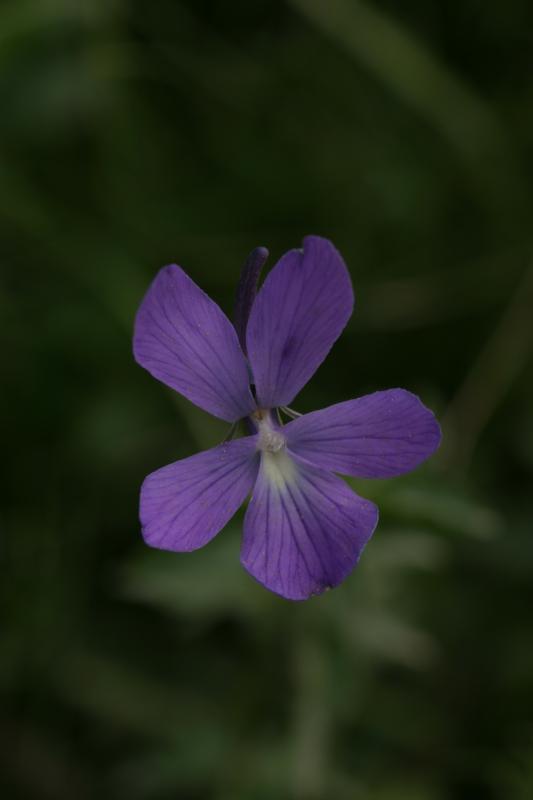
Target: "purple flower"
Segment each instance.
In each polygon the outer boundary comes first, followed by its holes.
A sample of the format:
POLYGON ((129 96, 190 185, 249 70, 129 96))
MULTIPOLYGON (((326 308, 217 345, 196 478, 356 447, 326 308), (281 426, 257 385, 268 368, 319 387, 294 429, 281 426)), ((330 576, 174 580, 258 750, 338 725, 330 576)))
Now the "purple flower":
POLYGON ((241 561, 250 574, 269 589, 291 600, 301 600, 340 584, 354 568, 378 521, 378 507, 354 493, 336 473, 366 478, 388 478, 412 470, 433 453, 440 443, 440 428, 433 415, 416 396, 402 389, 383 390, 295 418, 283 426, 279 409, 285 410, 322 362, 350 318, 354 301, 350 277, 341 256, 328 240, 309 235, 300 250, 289 250, 271 271, 256 296, 257 279, 268 252, 260 247, 248 259, 239 288, 235 328, 217 305, 175 264, 164 268, 157 275, 142 302, 135 321, 134 352, 136 360, 154 376, 211 414, 233 424, 245 418, 252 434, 163 467, 146 478, 141 489, 140 512, 144 540, 153 547, 175 551, 191 551, 206 545, 226 524, 252 491, 245 517, 241 561))

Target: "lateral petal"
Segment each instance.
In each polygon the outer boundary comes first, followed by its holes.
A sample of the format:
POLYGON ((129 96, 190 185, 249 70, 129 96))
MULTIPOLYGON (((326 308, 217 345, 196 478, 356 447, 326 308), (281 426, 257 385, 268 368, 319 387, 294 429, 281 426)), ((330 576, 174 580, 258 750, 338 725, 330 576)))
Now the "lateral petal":
POLYGON ((288 405, 313 374, 324 359, 345 326, 353 310, 353 292, 348 271, 339 253, 328 240, 314 236, 304 238, 303 250, 291 250, 283 256, 267 277, 256 298, 249 318, 246 337, 248 355, 251 363, 259 406, 267 408, 288 405))
POLYGON ((260 470, 253 494, 245 516, 241 563, 253 577, 270 590, 288 599, 302 600, 341 583, 356 565, 363 549, 376 527, 379 512, 374 504, 356 495, 343 480, 312 465, 286 451, 262 454, 260 470))
POLYGON ((234 422, 249 414, 255 405, 250 389, 246 361, 233 326, 217 304, 213 301, 175 264, 160 270, 144 297, 136 317, 134 335, 134 354, 137 361, 155 377, 213 415, 229 422, 234 422))
POLYGON ((176 551, 192 551, 205 545, 225 526, 251 491, 257 476, 259 465, 259 455, 256 448, 256 436, 250 436, 226 443, 166 466, 150 474, 141 487, 140 514, 143 536, 147 544, 160 549, 176 551))
POLYGON ((396 476, 412 470, 434 453, 440 444, 441 434, 439 425, 432 412, 424 406, 417 396, 403 389, 392 389, 377 392, 304 415, 286 425, 283 430, 290 448, 300 456, 324 469, 364 478, 386 478, 396 476))

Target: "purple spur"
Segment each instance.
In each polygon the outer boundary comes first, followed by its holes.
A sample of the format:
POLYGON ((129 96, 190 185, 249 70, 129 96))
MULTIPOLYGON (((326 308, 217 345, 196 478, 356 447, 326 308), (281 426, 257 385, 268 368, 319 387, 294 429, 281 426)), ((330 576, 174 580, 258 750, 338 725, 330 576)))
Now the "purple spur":
POLYGON ((134 353, 137 362, 157 378, 206 411, 232 424, 245 419, 249 434, 161 468, 146 477, 141 489, 140 516, 144 540, 153 547, 184 553, 204 546, 222 529, 251 492, 244 522, 241 562, 251 575, 268 589, 290 600, 302 600, 341 583, 355 566, 378 521, 378 507, 357 495, 336 473, 365 478, 388 478, 410 471, 431 455, 440 444, 440 429, 435 417, 413 393, 397 388, 350 400, 301 416, 287 408, 324 359, 351 316, 354 300, 349 273, 339 253, 327 239, 308 235, 301 249, 291 250, 280 259, 257 292, 258 275, 269 253, 263 247, 253 251, 245 265, 238 290, 235 328, 222 311, 176 264, 160 270, 142 301, 135 320, 134 353), (280 412, 294 419, 284 425, 280 412))

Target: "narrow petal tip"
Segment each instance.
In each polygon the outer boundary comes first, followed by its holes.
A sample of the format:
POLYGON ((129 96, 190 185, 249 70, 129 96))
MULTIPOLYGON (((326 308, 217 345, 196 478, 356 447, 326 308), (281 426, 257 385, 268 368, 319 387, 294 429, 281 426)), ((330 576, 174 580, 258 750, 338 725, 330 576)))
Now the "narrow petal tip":
POLYGON ((253 249, 249 254, 243 266, 236 294, 235 309, 235 327, 242 349, 246 354, 246 331, 250 314, 257 292, 258 285, 262 269, 269 256, 269 252, 266 247, 260 246, 253 249))

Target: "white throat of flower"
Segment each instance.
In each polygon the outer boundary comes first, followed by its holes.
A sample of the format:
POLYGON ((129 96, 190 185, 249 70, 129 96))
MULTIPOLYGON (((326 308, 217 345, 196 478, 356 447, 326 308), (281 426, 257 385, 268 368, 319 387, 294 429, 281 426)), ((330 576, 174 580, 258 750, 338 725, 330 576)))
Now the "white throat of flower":
POLYGON ((296 465, 288 453, 286 447, 286 439, 281 430, 273 425, 269 411, 260 410, 251 415, 258 430, 258 447, 262 456, 262 467, 264 476, 271 486, 279 491, 284 490, 288 484, 294 484, 297 472, 296 465))

